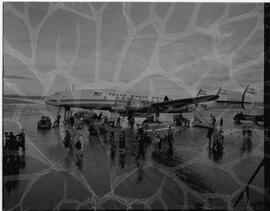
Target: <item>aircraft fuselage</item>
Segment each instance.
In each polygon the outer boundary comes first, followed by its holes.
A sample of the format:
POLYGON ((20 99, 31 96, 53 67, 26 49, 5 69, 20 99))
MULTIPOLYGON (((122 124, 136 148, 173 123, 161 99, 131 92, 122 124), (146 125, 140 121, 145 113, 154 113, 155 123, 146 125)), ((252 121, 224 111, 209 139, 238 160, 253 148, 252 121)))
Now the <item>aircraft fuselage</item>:
MULTIPOLYGON (((163 102, 166 96, 152 96, 141 93, 131 92, 122 92, 111 90, 73 90, 71 91, 65 91, 56 93, 50 96, 45 99, 45 103, 49 105, 60 107, 73 108, 80 108, 101 110, 105 110, 117 112, 122 113, 134 112, 143 113, 159 113, 160 111, 150 106, 154 103, 163 102)), ((184 106, 182 107, 168 109, 166 113, 191 112, 190 106, 184 106)))

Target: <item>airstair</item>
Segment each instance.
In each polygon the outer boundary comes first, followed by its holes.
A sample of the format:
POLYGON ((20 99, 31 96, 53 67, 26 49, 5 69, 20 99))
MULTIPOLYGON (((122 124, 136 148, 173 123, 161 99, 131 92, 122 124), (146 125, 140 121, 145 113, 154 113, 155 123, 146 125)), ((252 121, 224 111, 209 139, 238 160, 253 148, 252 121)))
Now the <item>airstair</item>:
POLYGON ((199 107, 201 106, 197 106, 194 110, 193 112, 194 116, 193 126, 204 127, 208 128, 212 127, 212 124, 209 118, 209 116, 206 112, 202 110, 203 109, 199 107))

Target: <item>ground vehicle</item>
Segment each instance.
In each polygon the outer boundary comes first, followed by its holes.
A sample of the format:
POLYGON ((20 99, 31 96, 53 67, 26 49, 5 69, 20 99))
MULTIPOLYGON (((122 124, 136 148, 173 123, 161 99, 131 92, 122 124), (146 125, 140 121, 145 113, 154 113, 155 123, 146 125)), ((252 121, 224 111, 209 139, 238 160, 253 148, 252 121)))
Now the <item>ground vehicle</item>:
POLYGON ((50 117, 46 116, 41 116, 41 118, 38 122, 37 125, 37 129, 50 129, 52 124, 50 117))
POLYGON ((240 123, 241 120, 250 121, 254 121, 257 125, 259 121, 260 122, 264 122, 264 118, 263 115, 246 115, 241 112, 241 113, 236 114, 233 118, 233 119, 236 123, 240 123))

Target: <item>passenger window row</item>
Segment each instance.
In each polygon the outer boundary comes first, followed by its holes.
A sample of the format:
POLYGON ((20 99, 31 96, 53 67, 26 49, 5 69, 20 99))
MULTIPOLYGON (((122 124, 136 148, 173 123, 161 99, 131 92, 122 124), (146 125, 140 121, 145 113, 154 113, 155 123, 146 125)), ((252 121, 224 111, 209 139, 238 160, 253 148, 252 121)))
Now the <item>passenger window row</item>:
MULTIPOLYGON (((132 95, 130 96, 138 99, 148 99, 148 97, 146 96, 134 95, 132 95)), ((126 94, 111 93, 108 94, 111 96, 115 96, 126 97, 126 94)), ((162 100, 162 98, 160 97, 152 97, 152 100, 156 99, 157 100, 162 100)))

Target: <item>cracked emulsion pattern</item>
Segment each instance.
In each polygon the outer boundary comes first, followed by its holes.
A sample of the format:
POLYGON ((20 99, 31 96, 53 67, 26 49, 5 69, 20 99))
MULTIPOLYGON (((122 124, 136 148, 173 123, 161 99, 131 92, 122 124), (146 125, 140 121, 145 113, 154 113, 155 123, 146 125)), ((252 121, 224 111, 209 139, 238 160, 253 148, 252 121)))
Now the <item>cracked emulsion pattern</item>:
MULTIPOLYGON (((4 3, 4 16, 13 16, 21 20, 21 27, 25 27, 25 33, 28 34, 31 46, 23 50, 16 47, 16 41, 12 40, 4 32, 4 54, 16 59, 28 68, 42 86, 42 96, 48 95, 56 77, 61 76, 66 79, 69 86, 75 84, 82 88, 92 88, 117 87, 123 90, 131 89, 146 78, 152 76, 160 76, 170 81, 186 91, 189 95, 194 96, 202 82, 211 74, 217 74, 210 68, 195 77, 191 68, 203 66, 208 63, 217 63, 214 67, 223 66, 228 72, 228 78, 224 85, 233 81, 237 88, 243 90, 243 84, 234 80, 237 75, 243 74, 243 70, 251 69, 262 64, 264 56, 263 47, 252 55, 239 56, 251 51, 250 46, 257 42, 262 43, 263 25, 263 4, 254 4, 246 10, 241 10, 241 6, 237 8, 230 4, 219 4, 220 15, 205 23, 201 23, 201 15, 209 5, 197 3, 188 5, 191 12, 188 17, 181 16, 182 3, 173 3, 163 4, 163 10, 157 3, 148 3, 145 15, 141 15, 137 20, 133 18, 136 4, 132 3, 105 3, 78 3, 50 3, 38 22, 32 22, 30 16, 33 9, 29 3, 14 4, 4 3), (62 15, 69 13, 83 21, 87 21, 96 30, 89 35, 94 37, 95 43, 90 45, 95 49, 93 56, 94 69, 90 81, 76 77, 75 67, 84 43, 86 29, 78 22, 75 23, 75 49, 71 58, 63 53, 61 47, 61 34, 57 35, 53 53, 55 57, 55 63, 48 72, 37 65, 40 60, 39 51, 43 43, 39 41, 45 27, 48 27, 50 18, 61 18, 56 16, 58 12, 62 15), (110 80, 104 80, 104 69, 102 62, 103 55, 102 42, 102 33, 103 25, 107 23, 106 12, 110 10, 117 12, 121 11, 125 21, 126 33, 119 32, 119 36, 124 40, 121 50, 117 53, 107 52, 115 61, 115 67, 110 76, 110 80), (143 66, 143 70, 138 74, 133 71, 125 72, 126 64, 132 58, 143 66), (186 50, 176 55, 179 59, 177 64, 164 61, 165 57, 169 62, 178 47, 186 50), (133 54, 129 55, 130 48, 142 54, 148 60, 146 64, 133 54), (185 43, 198 50, 198 54, 191 58, 186 57, 192 52, 185 48, 185 43), (230 26, 239 27, 243 24, 247 31, 242 32, 230 30, 230 26), (149 39, 146 43, 145 49, 135 42, 141 39, 149 39), (192 83, 186 79, 183 73, 188 70, 192 83), (177 22, 180 18, 179 28, 169 26, 173 22, 177 22), (237 35, 239 39, 233 40, 237 35)), ((239 188, 232 194, 206 193, 201 193, 191 188, 176 176, 175 171, 200 160, 200 152, 197 156, 173 168, 166 168, 150 162, 145 164, 144 169, 155 166, 164 176, 155 192, 148 198, 137 198, 118 195, 115 190, 128 178, 137 172, 137 168, 122 175, 117 175, 114 169, 109 169, 110 183, 110 191, 102 196, 96 193, 82 173, 77 168, 69 169, 69 174, 84 185, 90 197, 84 201, 73 200, 68 198, 68 183, 64 181, 63 196, 55 208, 59 208, 65 204, 75 203, 77 208, 86 206, 99 207, 103 202, 117 201, 125 207, 144 206, 148 208, 154 207, 157 202, 165 208, 170 207, 164 198, 163 191, 168 183, 173 182, 178 185, 183 195, 183 204, 176 203, 174 208, 189 207, 188 198, 190 194, 203 203, 205 207, 211 206, 207 198, 219 198, 228 203, 227 207, 231 208, 231 201, 242 189, 243 183, 236 175, 231 167, 240 163, 244 158, 237 159, 220 165, 213 165, 216 169, 227 173, 239 184, 239 188)), ((36 146, 31 137, 28 137, 28 142, 35 151, 30 155, 49 167, 37 173, 29 175, 19 175, 11 180, 28 180, 23 196, 15 207, 21 206, 28 193, 43 176, 56 171, 61 175, 67 168, 61 164, 50 159, 36 146)), ((20 95, 28 95, 14 83, 4 77, 4 86, 20 95)), ((13 122, 21 128, 20 116, 23 108, 17 109, 13 116, 4 118, 4 122, 13 122)), ((263 143, 263 134, 257 133, 261 140, 258 147, 252 151, 252 155, 261 157, 260 147, 263 143)), ((253 184, 252 188, 263 194, 263 189, 253 184)), ((151 79, 149 93, 153 92, 153 85, 151 79)), ((213 167, 211 163, 207 164, 201 163, 206 166, 213 167)), ((50 116, 50 112, 42 111, 46 115, 50 116)), ((232 132, 236 132, 240 129, 234 128, 232 132)), ((231 133, 232 131, 225 131, 225 135, 231 133)), ((4 181, 9 182, 8 175, 4 181)), ((106 156, 109 150, 105 148, 106 156)), ((224 110, 222 115, 229 111, 224 110)), ((110 161, 107 155, 108 166, 110 161)))

